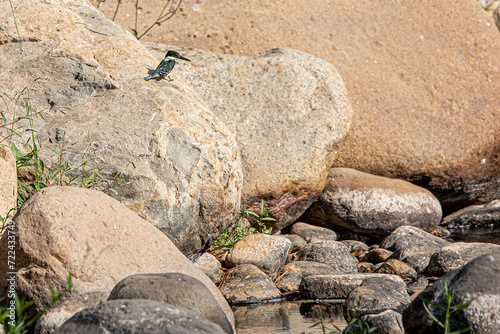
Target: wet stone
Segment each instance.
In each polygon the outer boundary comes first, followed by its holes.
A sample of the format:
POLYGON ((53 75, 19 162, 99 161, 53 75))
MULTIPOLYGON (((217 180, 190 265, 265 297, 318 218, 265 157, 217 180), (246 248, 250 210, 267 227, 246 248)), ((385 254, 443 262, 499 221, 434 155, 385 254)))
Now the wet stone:
POLYGON ((372 278, 382 278, 387 275, 379 274, 361 274, 328 275, 317 275, 304 277, 300 286, 300 292, 302 297, 306 299, 344 299, 354 289, 362 284, 366 280, 372 278))
POLYGON ((283 293, 293 291, 298 291, 302 280, 302 275, 297 271, 288 271, 283 274, 279 277, 278 278, 275 283, 276 287, 283 293))
POLYGON ((347 297, 344 306, 344 318, 351 319, 361 315, 370 314, 376 314, 389 309, 401 312, 411 301, 410 297, 407 292, 406 283, 400 277, 392 275, 381 275, 384 277, 370 278, 365 280, 362 284, 351 291, 347 297))
POLYGON ((269 277, 255 265, 249 264, 243 264, 229 270, 226 274, 226 278, 219 288, 220 291, 230 304, 242 304, 281 298, 281 293, 269 277))

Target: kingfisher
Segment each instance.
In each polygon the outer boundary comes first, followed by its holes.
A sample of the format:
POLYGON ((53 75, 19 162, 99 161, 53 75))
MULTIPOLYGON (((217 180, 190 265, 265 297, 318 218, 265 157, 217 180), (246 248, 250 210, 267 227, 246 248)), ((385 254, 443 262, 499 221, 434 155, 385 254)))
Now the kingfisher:
POLYGON ((174 80, 170 78, 169 74, 174 67, 176 63, 176 59, 180 59, 191 62, 192 61, 180 55, 178 52, 171 50, 167 52, 165 57, 160 63, 152 74, 143 79, 147 81, 154 78, 158 77, 162 78, 167 76, 170 82, 174 80))

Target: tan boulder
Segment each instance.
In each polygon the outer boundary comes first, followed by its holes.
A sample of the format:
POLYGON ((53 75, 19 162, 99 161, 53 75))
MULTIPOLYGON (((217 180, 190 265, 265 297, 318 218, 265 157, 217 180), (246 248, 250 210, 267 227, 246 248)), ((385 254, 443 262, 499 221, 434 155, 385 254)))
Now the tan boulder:
POLYGON ((12 209, 15 209, 17 205, 17 180, 16 161, 6 141, 0 136, 0 218, 5 219, 12 209))
POLYGON ((326 175, 349 128, 353 113, 343 81, 333 65, 319 58, 303 52, 286 48, 273 49, 249 56, 234 56, 151 43, 144 43, 159 60, 169 49, 176 48, 192 60, 192 66, 178 66, 175 71, 196 89, 214 112, 234 134, 241 150, 244 174, 242 201, 251 211, 260 212, 261 198, 266 200, 266 208, 275 209, 271 214, 278 221, 265 223, 276 231, 294 222, 321 193, 325 185, 326 175))
MULTIPOLYGON (((155 68, 158 62, 129 32, 104 17, 86 0, 13 1, 20 35, 23 41, 24 59, 28 80, 32 88, 30 92, 32 112, 43 117, 33 117, 34 124, 19 122, 19 133, 32 133, 25 128, 36 128, 41 157, 49 171, 59 162, 59 156, 50 150, 71 146, 61 161, 75 167, 86 161, 85 168, 74 170, 72 176, 78 176, 92 168, 103 167, 100 173, 102 187, 110 187, 108 193, 128 206, 171 238, 184 254, 193 255, 208 247, 213 240, 235 220, 240 208, 242 177, 241 161, 234 136, 218 119, 191 87, 173 73, 174 81, 162 80, 143 81, 150 68, 155 68)), ((16 31, 8 2, 0 2, 0 22, 6 23, 0 32, 0 91, 13 96, 25 87, 24 77, 16 31)), ((11 110, 24 111, 25 105, 20 103, 11 110)))
MULTIPOLYGON (((284 46, 303 51, 325 59, 336 67, 346 84, 355 114, 352 128, 334 164, 338 167, 348 167, 378 175, 401 178, 423 185, 437 194, 447 212, 476 198, 487 201, 500 197, 499 189, 500 175, 500 119, 499 115, 500 95, 500 40, 499 33, 490 15, 473 1, 459 0, 452 3, 437 0, 388 2, 383 0, 368 1, 320 0, 313 2, 302 0, 286 0, 278 2, 259 0, 240 2, 228 0, 208 0, 196 5, 186 5, 183 14, 175 16, 169 23, 153 29, 143 40, 180 45, 212 51, 246 56, 278 46, 284 46)), ((152 12, 150 20, 161 3, 140 2, 152 12)), ((122 25, 132 27, 134 18, 118 17, 122 25)), ((107 10, 106 15, 113 15, 113 10, 107 10)), ((133 5, 129 4, 129 11, 133 13, 133 5)))
MULTIPOLYGON (((70 273, 73 277, 73 293, 83 293, 91 291, 110 291, 121 280, 130 275, 142 273, 182 273, 198 279, 210 290, 230 320, 234 325, 234 319, 228 304, 212 281, 196 266, 187 259, 164 234, 117 201, 101 192, 73 187, 49 187, 38 192, 23 205, 14 218, 17 238, 16 257, 17 274, 15 280, 18 292, 29 300, 36 299, 38 309, 50 302, 51 296, 48 283, 56 290, 63 288, 70 273)), ((5 234, 0 241, 0 289, 4 289, 7 283, 8 273, 14 271, 7 268, 8 238, 5 234)))
POLYGON ((320 197, 306 212, 302 217, 304 221, 334 229, 340 229, 372 236, 379 239, 383 239, 392 233, 397 228, 404 225, 409 225, 421 228, 429 232, 436 228, 441 220, 442 214, 440 203, 430 191, 403 180, 393 179, 374 175, 347 168, 331 168, 328 174, 327 184, 323 193, 320 197))

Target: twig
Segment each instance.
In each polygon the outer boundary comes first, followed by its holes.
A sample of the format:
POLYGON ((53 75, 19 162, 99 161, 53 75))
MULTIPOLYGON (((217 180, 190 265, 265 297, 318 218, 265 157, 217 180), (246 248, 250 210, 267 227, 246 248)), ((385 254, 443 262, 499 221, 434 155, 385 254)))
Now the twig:
POLYGON ((180 0, 178 4, 174 9, 174 5, 176 3, 172 0, 167 0, 164 7, 162 9, 156 21, 143 33, 138 37, 137 36, 138 41, 141 38, 151 30, 155 25, 159 25, 164 22, 168 20, 175 15, 175 14, 181 6, 183 0, 180 0), (168 6, 169 12, 165 14, 163 14, 165 10, 168 6), (169 5, 170 1, 172 3, 169 5))
POLYGON ((118 0, 118 2, 113 16, 112 21, 115 21, 116 16, 119 8, 121 4, 121 0, 118 0))

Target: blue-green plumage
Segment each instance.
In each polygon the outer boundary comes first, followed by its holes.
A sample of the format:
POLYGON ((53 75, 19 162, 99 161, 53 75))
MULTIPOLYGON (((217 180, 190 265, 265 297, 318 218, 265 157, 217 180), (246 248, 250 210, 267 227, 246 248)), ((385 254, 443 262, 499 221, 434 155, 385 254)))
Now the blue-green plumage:
POLYGON ((152 74, 143 79, 147 81, 151 79, 159 77, 160 79, 168 76, 170 82, 174 80, 169 77, 170 73, 174 67, 176 63, 176 59, 180 59, 190 61, 190 60, 182 56, 176 51, 168 51, 164 59, 160 63, 152 74))

